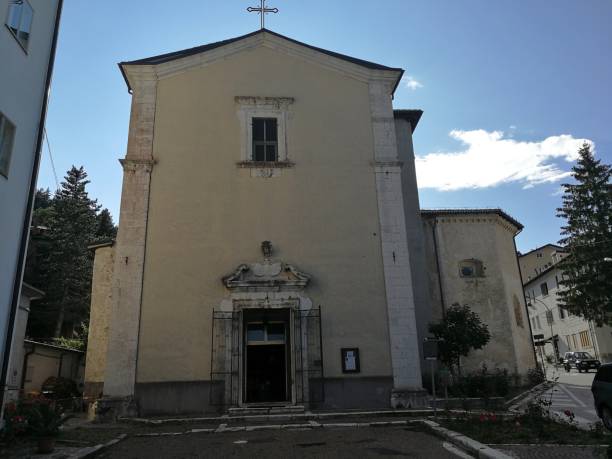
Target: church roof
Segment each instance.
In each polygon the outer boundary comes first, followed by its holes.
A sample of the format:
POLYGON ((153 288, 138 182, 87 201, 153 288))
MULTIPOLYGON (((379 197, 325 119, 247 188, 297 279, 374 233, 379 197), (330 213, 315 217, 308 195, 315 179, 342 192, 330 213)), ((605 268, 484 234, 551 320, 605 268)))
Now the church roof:
POLYGON ((409 122, 411 126, 412 134, 414 132, 423 113, 423 110, 415 109, 395 109, 394 112, 394 117, 397 118, 403 119, 409 122))
POLYGON ((521 223, 499 208, 467 208, 463 209, 424 209, 420 211, 423 216, 457 215, 489 214, 494 214, 499 216, 507 221, 517 228, 520 232, 524 227, 521 223))
POLYGON ((191 48, 136 60, 119 62, 119 66, 126 82, 130 89, 130 85, 123 68, 124 65, 155 65, 164 63, 189 56, 209 51, 261 34, 267 33, 293 43, 322 53, 366 68, 375 70, 400 71, 401 74, 397 81, 396 86, 398 85, 404 70, 400 68, 394 68, 349 56, 307 44, 277 33, 267 29, 262 29, 251 33, 237 37, 191 48))

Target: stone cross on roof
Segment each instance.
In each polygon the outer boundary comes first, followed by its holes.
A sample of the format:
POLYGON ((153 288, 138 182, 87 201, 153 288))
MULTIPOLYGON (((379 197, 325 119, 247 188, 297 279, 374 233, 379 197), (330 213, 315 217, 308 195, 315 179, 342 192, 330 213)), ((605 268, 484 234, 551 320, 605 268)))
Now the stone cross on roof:
POLYGON ((265 4, 266 0, 260 0, 261 4, 260 7, 248 7, 247 10, 249 12, 257 12, 260 14, 261 20, 261 29, 265 29, 265 15, 268 13, 278 13, 278 8, 267 8, 265 4))

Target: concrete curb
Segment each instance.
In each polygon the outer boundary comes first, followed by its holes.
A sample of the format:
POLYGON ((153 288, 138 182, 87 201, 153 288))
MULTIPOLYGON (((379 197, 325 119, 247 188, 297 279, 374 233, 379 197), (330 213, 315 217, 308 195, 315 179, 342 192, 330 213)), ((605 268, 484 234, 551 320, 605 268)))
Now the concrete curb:
POLYGON ((435 422, 427 420, 420 421, 427 426, 431 432, 440 437, 445 439, 464 450, 476 455, 477 458, 498 459, 512 459, 512 457, 506 454, 459 433, 442 427, 435 422))
POLYGON ((515 413, 519 411, 519 406, 524 404, 530 401, 534 398, 543 393, 555 385, 555 383, 547 380, 520 394, 516 396, 510 400, 505 404, 507 411, 515 413))
POLYGON ((121 434, 116 438, 108 442, 103 444, 99 444, 95 446, 83 448, 68 456, 68 459, 83 459, 91 457, 96 454, 114 445, 127 438, 128 434, 121 434))

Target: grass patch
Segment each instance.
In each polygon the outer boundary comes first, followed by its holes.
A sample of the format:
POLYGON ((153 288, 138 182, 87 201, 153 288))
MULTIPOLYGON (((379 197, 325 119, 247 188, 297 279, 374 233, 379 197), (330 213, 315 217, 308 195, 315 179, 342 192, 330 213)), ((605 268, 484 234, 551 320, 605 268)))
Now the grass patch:
POLYGON ((588 431, 579 429, 571 423, 561 422, 551 419, 545 419, 533 420, 522 417, 512 418, 498 418, 486 416, 476 416, 468 418, 439 420, 439 423, 444 427, 463 434, 469 437, 486 444, 531 444, 594 445, 609 444, 611 436, 600 428, 595 428, 588 431))

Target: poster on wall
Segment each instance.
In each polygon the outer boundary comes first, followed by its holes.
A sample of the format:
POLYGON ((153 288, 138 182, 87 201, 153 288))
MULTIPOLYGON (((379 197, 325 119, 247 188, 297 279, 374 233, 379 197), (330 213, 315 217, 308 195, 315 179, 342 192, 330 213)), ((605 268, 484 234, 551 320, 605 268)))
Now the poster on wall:
POLYGON ((356 373, 360 372, 359 348, 341 348, 342 362, 342 369, 343 373, 356 373))

